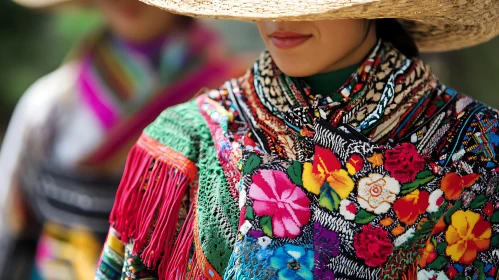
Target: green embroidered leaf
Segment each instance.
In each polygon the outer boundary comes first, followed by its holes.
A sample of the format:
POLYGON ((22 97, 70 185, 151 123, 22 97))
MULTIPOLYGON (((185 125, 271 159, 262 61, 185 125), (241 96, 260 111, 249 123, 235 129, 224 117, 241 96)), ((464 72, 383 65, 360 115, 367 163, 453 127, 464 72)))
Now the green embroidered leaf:
POLYGON ((250 156, 244 165, 243 170, 244 174, 248 174, 252 172, 261 162, 261 159, 256 155, 254 154, 250 156))
POLYGON ((355 223, 360 224, 367 224, 373 220, 376 216, 373 214, 362 209, 357 213, 357 214, 355 218, 355 223))
MULTIPOLYGON (((410 183, 403 185, 401 188, 400 194, 402 195, 406 195, 412 192, 422 185, 423 185, 429 182, 435 178, 435 177, 433 174, 432 176, 430 171, 430 176, 427 176, 422 178, 418 178, 414 181, 410 183)), ((426 172, 422 172, 419 174, 424 173, 426 172)))
POLYGON ((428 265, 428 268, 436 270, 442 270, 445 265, 446 265, 448 261, 445 257, 441 256, 438 256, 433 262, 428 265))
POLYGON ((462 275, 460 275, 455 278, 453 279, 458 280, 467 280, 466 276, 462 275))
POLYGON ((497 211, 492 215, 491 220, 491 222, 494 223, 499 223, 499 211, 497 211))
POLYGON ((294 161, 293 164, 288 167, 287 171, 289 176, 293 182, 294 183, 299 186, 303 186, 303 178, 302 180, 303 167, 301 163, 297 161, 294 161))
POLYGON ((446 242, 441 242, 443 243, 439 243, 436 248, 437 253, 439 254, 443 254, 448 245, 448 243, 446 242))
POLYGON ((482 195, 484 194, 478 196, 471 202, 470 207, 471 209, 475 209, 479 208, 488 201, 486 195, 482 195))
POLYGON ((451 219, 450 221, 452 214, 453 214, 459 209, 461 208, 462 203, 463 202, 459 201, 457 203, 448 210, 444 216, 444 220, 446 224, 451 224, 451 219))
POLYGON ((434 177, 431 171, 427 170, 423 171, 417 174, 416 179, 424 179, 428 177, 432 176, 434 177))
POLYGON ((245 217, 247 220, 254 220, 254 212, 252 207, 251 206, 247 206, 246 208, 246 212, 245 217))
POLYGON ((496 234, 491 237, 491 241, 490 241, 492 246, 497 247, 499 247, 499 234, 496 234))
POLYGON ((271 217, 267 216, 265 216, 260 219, 260 225, 263 231, 267 236, 272 237, 273 235, 272 228, 272 224, 271 217))
POLYGON ((331 211, 338 211, 340 205, 341 199, 334 189, 330 187, 330 185, 326 182, 321 189, 321 191, 319 199, 319 205, 331 211))
POLYGON ((437 247, 436 239, 432 237, 431 240, 431 244, 435 247, 437 247))

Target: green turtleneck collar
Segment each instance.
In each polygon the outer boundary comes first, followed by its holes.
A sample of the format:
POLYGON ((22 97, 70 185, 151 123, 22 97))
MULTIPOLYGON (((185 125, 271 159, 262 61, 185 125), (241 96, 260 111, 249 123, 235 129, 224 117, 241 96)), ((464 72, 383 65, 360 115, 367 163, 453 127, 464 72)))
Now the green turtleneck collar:
POLYGON ((351 66, 338 70, 332 72, 305 77, 303 79, 310 87, 313 95, 319 94, 324 97, 330 96, 336 92, 348 79, 358 68, 360 65, 356 64, 351 66))

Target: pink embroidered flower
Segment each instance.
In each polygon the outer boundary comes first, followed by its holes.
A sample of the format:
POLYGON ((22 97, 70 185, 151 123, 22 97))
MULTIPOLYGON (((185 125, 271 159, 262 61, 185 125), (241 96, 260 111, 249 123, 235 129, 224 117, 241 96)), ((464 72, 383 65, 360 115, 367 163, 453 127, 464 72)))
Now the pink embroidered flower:
POLYGON ((385 156, 385 169, 390 172, 390 175, 401 183, 407 183, 415 180, 417 174, 424 169, 426 158, 418 154, 418 153, 414 145, 408 143, 404 143, 392 149, 386 151, 385 156))
POLYGON ((369 224, 362 227, 362 231, 354 235, 354 248, 355 248, 357 257, 364 259, 366 265, 373 267, 379 267, 384 264, 393 251, 393 245, 391 240, 387 231, 379 227, 374 228, 373 226, 369 224))
POLYGON ((270 216, 272 220, 272 231, 275 236, 281 238, 293 238, 297 236, 301 233, 301 227, 308 223, 311 215, 309 207, 310 201, 302 189, 292 183, 284 172, 276 170, 259 170, 252 178, 253 182, 250 186, 248 195, 253 201, 253 208, 255 213, 259 216, 270 216))

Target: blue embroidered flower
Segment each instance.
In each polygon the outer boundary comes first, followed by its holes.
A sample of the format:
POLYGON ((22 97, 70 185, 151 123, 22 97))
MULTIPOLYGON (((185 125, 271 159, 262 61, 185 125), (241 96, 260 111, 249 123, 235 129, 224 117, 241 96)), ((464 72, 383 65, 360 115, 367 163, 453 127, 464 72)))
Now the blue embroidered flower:
POLYGON ((270 262, 271 267, 278 270, 278 279, 313 279, 313 272, 314 254, 312 250, 308 250, 303 247, 290 244, 287 244, 283 246, 276 249, 273 257, 271 257, 270 262))

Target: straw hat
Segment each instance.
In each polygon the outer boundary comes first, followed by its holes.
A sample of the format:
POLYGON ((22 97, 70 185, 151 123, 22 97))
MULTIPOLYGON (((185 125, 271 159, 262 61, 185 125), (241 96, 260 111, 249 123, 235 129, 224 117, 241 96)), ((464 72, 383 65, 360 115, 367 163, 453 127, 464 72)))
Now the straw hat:
POLYGON ((397 18, 414 39, 422 52, 454 50, 479 44, 487 41, 499 34, 499 0, 148 0, 139 0, 146 3, 174 13, 197 17, 244 20, 320 20, 350 18, 397 18))

